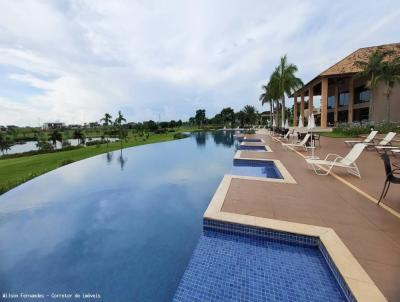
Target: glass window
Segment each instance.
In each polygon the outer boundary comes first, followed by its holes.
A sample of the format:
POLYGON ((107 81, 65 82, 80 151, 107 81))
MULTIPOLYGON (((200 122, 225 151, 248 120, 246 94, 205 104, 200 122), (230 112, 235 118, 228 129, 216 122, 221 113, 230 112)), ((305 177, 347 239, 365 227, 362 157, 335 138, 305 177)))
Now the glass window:
POLYGON ((333 96, 329 96, 328 98, 327 105, 328 109, 333 109, 335 106, 335 97, 333 96))
POLYGON ((355 91, 355 102, 356 104, 359 103, 369 102, 370 98, 370 90, 369 90, 363 86, 359 87, 357 87, 355 91))
POLYGON ((349 100, 349 92, 347 91, 343 92, 342 91, 339 95, 339 107, 341 107, 348 106, 349 100))

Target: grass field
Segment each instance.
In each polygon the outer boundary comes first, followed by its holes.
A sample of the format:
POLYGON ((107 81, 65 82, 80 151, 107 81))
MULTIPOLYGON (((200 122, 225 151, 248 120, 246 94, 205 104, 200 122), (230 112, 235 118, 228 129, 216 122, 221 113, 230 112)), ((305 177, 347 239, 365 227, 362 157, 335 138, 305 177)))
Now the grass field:
MULTIPOLYGON (((7 159, 0 159, 0 194, 1 194, 33 178, 55 169, 68 163, 74 162, 100 154, 120 149, 120 142, 113 143, 96 146, 90 146, 74 150, 51 153, 7 159)), ((168 132, 165 134, 156 134, 150 133, 149 137, 145 139, 138 137, 129 137, 127 141, 123 141, 123 148, 131 147, 141 145, 174 140, 174 134, 188 130, 197 130, 195 129, 179 129, 179 131, 172 132, 168 132)))

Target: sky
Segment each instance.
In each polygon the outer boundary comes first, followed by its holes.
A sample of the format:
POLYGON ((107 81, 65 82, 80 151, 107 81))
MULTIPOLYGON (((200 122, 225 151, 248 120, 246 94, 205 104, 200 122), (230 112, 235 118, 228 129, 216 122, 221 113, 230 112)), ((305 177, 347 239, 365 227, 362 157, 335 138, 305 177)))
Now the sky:
POLYGON ((58 121, 70 124, 97 121, 107 112, 115 116, 120 109, 129 121, 187 119, 198 109, 205 108, 208 118, 229 106, 239 111, 246 103, 264 111, 258 100, 261 90, 282 55, 287 54, 289 62, 298 65, 298 76, 305 82, 358 48, 389 43, 400 42, 400 3, 396 1, 288 1, 246 0, 158 1, 147 0, 111 1, 107 0, 87 1, 82 0, 66 1, 1 0, 0 5, 0 125, 38 126, 45 122, 58 121))

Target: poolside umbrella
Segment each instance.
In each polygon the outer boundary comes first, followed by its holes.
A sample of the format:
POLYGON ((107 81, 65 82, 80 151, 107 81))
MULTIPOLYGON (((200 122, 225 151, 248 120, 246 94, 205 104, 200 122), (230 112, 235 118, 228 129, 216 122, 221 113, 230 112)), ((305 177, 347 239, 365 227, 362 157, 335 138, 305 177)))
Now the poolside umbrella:
POLYGON ((283 128, 289 129, 289 125, 288 120, 287 118, 285 122, 285 127, 283 128))
POLYGON ((282 128, 285 128, 284 120, 282 118, 282 126, 281 124, 282 128))
POLYGON ((313 137, 312 129, 315 128, 315 121, 313 113, 309 116, 308 122, 308 126, 307 124, 308 131, 309 129, 311 133, 311 140, 312 154, 312 158, 314 158, 314 151, 315 143, 313 137))
POLYGON ((299 119, 298 128, 303 128, 304 127, 302 119, 302 115, 300 113, 299 119))

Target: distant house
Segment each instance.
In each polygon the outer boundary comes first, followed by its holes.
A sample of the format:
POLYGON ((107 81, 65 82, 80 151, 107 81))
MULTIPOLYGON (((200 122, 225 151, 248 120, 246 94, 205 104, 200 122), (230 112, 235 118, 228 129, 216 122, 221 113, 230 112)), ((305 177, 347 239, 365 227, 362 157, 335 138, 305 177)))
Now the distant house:
POLYGON ((48 130, 61 129, 65 127, 65 123, 59 122, 46 122, 48 123, 44 123, 42 127, 43 130, 48 130))
POLYGON ((80 129, 82 126, 78 124, 69 124, 67 127, 70 129, 80 129))
MULTIPOLYGON (((369 111, 369 103, 371 96, 371 92, 366 86, 367 78, 354 78, 354 75, 361 71, 354 63, 357 61, 368 61, 369 55, 379 48, 383 50, 389 50, 394 52, 393 57, 400 57, 400 43, 390 44, 370 47, 360 48, 318 75, 293 94, 294 100, 294 123, 297 124, 300 113, 302 118, 312 111, 320 123, 321 127, 333 126, 339 123, 347 123, 367 121, 381 122, 387 119, 386 110, 386 98, 384 95, 384 84, 380 83, 374 91, 373 99, 374 107, 372 114, 369 111), (321 95, 321 107, 316 111, 313 105, 313 97, 321 95)), ((400 121, 400 85, 397 84, 393 89, 389 100, 391 107, 391 121, 400 121)))
POLYGON ((97 122, 90 122, 89 124, 89 128, 95 128, 100 127, 100 124, 97 122))

